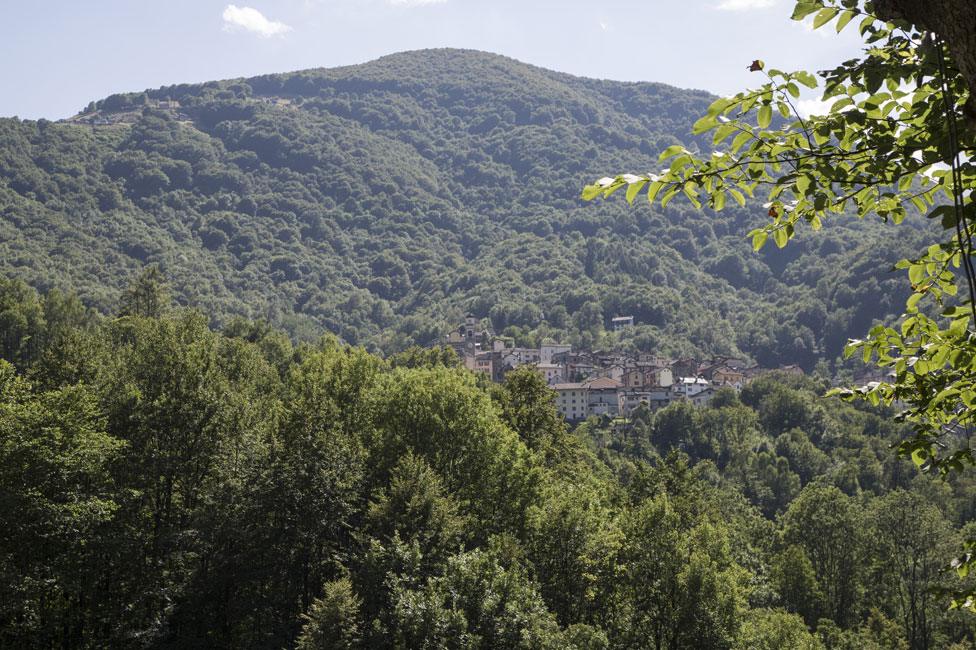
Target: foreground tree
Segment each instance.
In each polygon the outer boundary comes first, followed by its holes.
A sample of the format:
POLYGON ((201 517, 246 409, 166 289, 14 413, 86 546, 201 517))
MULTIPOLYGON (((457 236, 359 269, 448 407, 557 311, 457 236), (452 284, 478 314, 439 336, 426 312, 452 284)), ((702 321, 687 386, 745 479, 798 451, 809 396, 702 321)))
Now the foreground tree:
MULTIPOLYGON (((976 186, 976 165, 969 158, 976 145, 976 122, 971 118, 976 75, 974 6, 965 0, 798 0, 792 17, 798 21, 812 17, 814 29, 831 24, 839 32, 855 21, 868 47, 862 57, 820 73, 824 86, 809 72, 788 73, 769 68, 760 60, 749 67, 767 78, 759 88, 716 100, 694 127, 695 134, 713 133, 714 151, 698 155, 679 145, 669 147, 659 157, 671 164, 659 174, 626 174, 602 179, 584 190, 583 198, 607 197, 623 187, 630 202, 642 193, 665 206, 680 194, 697 207, 721 210, 728 200, 745 207, 747 197, 762 200, 770 221, 750 233, 756 251, 772 239, 778 247, 785 247, 803 221, 816 231, 834 215, 873 216, 896 223, 920 213, 941 221, 945 237, 914 258, 896 265, 907 272, 912 291, 899 327, 876 325, 865 339, 850 341, 845 354, 861 353, 865 362, 873 359, 894 378, 839 392, 844 398, 905 405, 901 417, 913 425, 915 434, 901 443, 898 450, 926 471, 950 473, 975 463, 970 437, 976 418, 976 269, 973 258, 974 206, 969 190, 976 186), (794 101, 801 96, 801 86, 822 90, 822 99, 833 102, 826 114, 804 117, 797 113, 794 101)), ((975 555, 968 553, 955 562, 960 573, 966 575, 975 555)), ((954 603, 976 609, 973 593, 960 593, 954 603)))

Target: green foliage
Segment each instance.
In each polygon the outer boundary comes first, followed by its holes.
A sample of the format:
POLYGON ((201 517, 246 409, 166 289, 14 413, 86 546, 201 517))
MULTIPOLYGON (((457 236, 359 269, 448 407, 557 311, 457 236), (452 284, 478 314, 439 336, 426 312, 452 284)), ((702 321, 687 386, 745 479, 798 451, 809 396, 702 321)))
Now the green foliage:
POLYGON ((19 640, 32 639, 33 643, 55 645, 59 638, 70 644, 91 644, 95 638, 91 627, 97 619, 95 610, 76 606, 101 579, 97 567, 88 565, 87 558, 105 550, 106 526, 118 512, 120 498, 110 470, 125 448, 124 442, 105 432, 106 423, 92 390, 80 385, 47 392, 35 392, 27 381, 17 376, 9 363, 0 359, 0 492, 0 517, 5 522, 0 537, 0 621, 4 621, 0 635, 2 645, 17 645, 19 640))
POLYGON ((314 601, 308 613, 304 615, 305 624, 295 646, 299 650, 351 650, 360 647, 360 624, 358 620, 358 614, 361 603, 352 590, 352 586, 348 578, 326 583, 323 589, 323 595, 314 601))
POLYGON ((502 417, 530 449, 550 453, 563 447, 566 434, 566 424, 555 408, 552 391, 537 370, 529 366, 507 373, 504 382, 496 393, 496 398, 501 407, 502 417))
POLYGON ((809 632, 802 619, 792 614, 774 610, 754 610, 747 616, 743 625, 743 631, 737 647, 746 650, 820 650, 824 647, 815 636, 809 632))
POLYGON ((120 316, 140 316, 150 318, 157 318, 163 315, 171 306, 171 300, 164 280, 158 266, 153 265, 146 268, 135 278, 123 294, 121 300, 120 316))
POLYGON ((513 373, 508 384, 493 387, 444 361, 441 352, 408 355, 392 364, 329 337, 293 348, 282 334, 260 323, 238 321, 220 333, 197 312, 174 309, 156 317, 94 318, 68 297, 19 290, 20 302, 46 315, 23 335, 38 344, 24 369, 0 362, 0 513, 8 524, 0 535, 0 645, 15 647, 44 645, 89 648, 138 644, 146 647, 545 648, 608 648, 873 647, 942 647, 973 641, 976 629, 944 611, 944 575, 935 570, 950 559, 972 507, 973 481, 944 484, 910 475, 884 448, 902 432, 882 415, 845 404, 820 412, 817 380, 776 375, 753 384, 741 401, 728 396, 711 407, 646 413, 625 444, 595 421, 570 434, 554 416, 549 393, 531 373, 513 373), (774 410, 781 407, 817 435, 793 428, 782 434, 774 410))

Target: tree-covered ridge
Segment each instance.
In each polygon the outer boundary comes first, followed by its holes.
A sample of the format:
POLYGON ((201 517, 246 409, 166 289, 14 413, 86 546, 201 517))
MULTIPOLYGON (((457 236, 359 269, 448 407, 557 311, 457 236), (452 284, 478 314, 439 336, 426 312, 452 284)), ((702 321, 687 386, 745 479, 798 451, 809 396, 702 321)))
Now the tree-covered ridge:
POLYGON ((415 349, 384 360, 330 338, 298 345, 266 325, 239 320, 216 332, 199 312, 171 309, 156 274, 146 273, 130 286, 112 318, 97 317, 73 295, 52 292, 42 297, 18 282, 0 282, 0 521, 0 645, 7 647, 282 648, 808 648, 965 648, 974 642, 973 620, 928 590, 956 582, 941 570, 964 534, 972 534, 974 484, 970 472, 942 481, 921 475, 887 449, 903 433, 887 412, 822 401, 823 386, 808 378, 768 375, 743 390, 722 392, 706 409, 683 404, 637 415, 627 429, 607 429, 595 420, 570 433, 554 410, 551 392, 533 370, 514 370, 502 385, 482 382, 443 351, 415 349))
POLYGON ((220 324, 235 315, 269 320, 310 341, 325 328, 349 342, 388 352, 434 341, 468 311, 526 342, 551 334, 583 347, 610 343, 667 353, 745 353, 768 367, 797 361, 806 367, 838 355, 848 335, 899 309, 902 289, 882 270, 923 238, 918 230, 896 239, 880 224, 853 224, 854 238, 841 228, 786 250, 755 256, 741 234, 766 217, 743 210, 704 216, 682 206, 655 210, 580 203, 577 189, 601 170, 620 165, 637 168, 670 143, 707 148, 709 142, 690 135, 692 123, 712 99, 705 93, 646 83, 623 83, 575 78, 476 51, 432 50, 393 55, 359 66, 181 86, 106 98, 65 124, 0 119, 0 271, 42 289, 78 287, 84 303, 108 312, 132 270, 153 262, 164 269, 180 302, 200 307, 220 324), (610 317, 632 313, 640 326, 617 341, 605 336, 610 317))

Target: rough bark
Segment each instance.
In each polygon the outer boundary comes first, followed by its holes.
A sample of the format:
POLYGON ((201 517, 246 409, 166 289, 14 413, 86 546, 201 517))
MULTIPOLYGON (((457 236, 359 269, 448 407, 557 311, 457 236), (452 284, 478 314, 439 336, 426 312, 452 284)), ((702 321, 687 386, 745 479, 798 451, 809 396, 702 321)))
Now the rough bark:
POLYGON ((900 18, 915 25, 921 31, 927 31, 938 35, 945 41, 953 60, 966 80, 969 91, 969 98, 966 105, 966 113, 970 120, 976 119, 976 0, 875 0, 874 6, 875 12, 881 19, 890 20, 900 18))

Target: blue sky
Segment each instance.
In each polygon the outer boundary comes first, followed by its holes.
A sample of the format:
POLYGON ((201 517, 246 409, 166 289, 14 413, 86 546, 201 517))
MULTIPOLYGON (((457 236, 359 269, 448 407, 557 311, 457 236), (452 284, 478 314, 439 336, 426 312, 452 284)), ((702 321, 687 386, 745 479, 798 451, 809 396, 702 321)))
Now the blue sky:
POLYGON ((745 68, 756 57, 779 69, 820 69, 856 55, 861 46, 853 23, 840 37, 831 29, 815 31, 789 20, 793 0, 235 0, 0 0, 0 116, 59 119, 76 113, 90 101, 116 92, 141 90, 164 85, 358 63, 397 51, 433 47, 460 47, 490 51, 549 68, 590 77, 661 82, 726 94, 758 82, 745 68))

